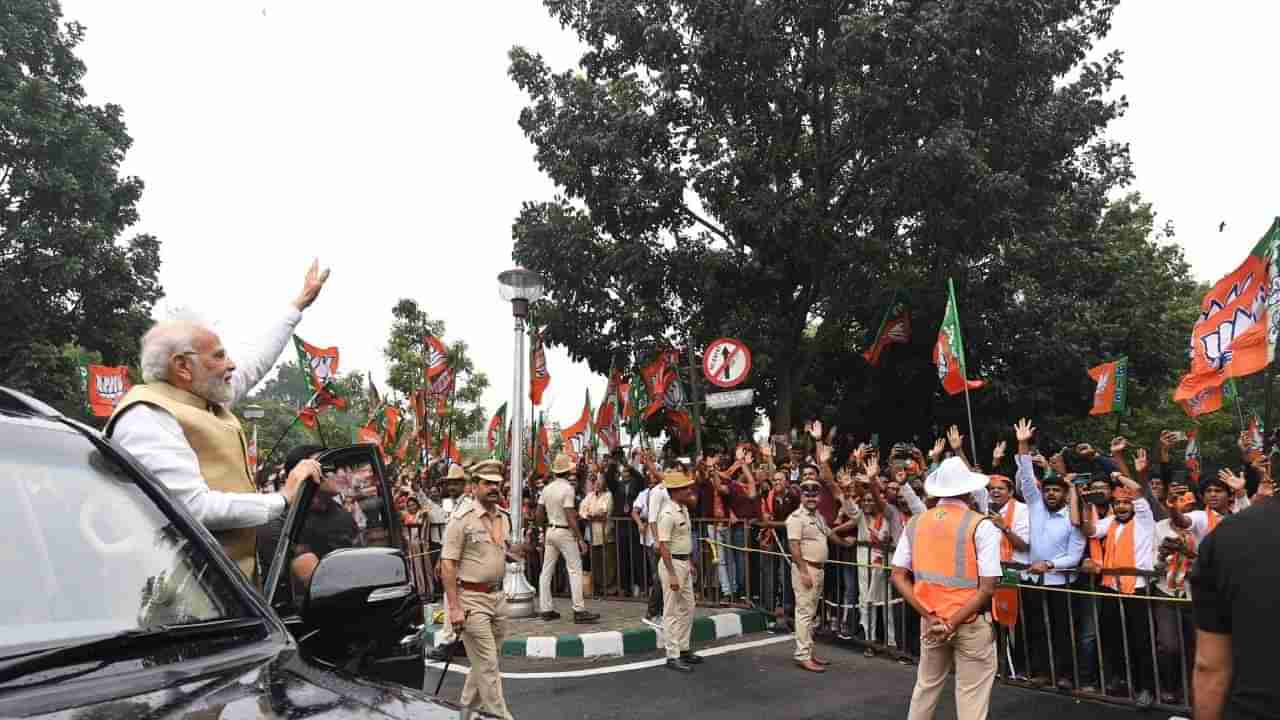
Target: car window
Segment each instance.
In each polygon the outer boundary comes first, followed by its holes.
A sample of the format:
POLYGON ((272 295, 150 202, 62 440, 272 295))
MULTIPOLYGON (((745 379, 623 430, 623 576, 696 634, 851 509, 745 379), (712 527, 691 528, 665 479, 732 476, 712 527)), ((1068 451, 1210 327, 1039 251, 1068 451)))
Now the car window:
POLYGON ((226 575, 194 541, 189 530, 175 526, 118 465, 95 449, 87 439, 69 430, 40 425, 5 424, 0 451, 0 577, 8 580, 0 585, 0 655, 17 646, 71 640, 103 634, 243 616, 247 612, 226 575))
MULTIPOLYGON (((340 549, 354 547, 392 547, 390 516, 386 509, 377 474, 369 459, 369 451, 362 446, 338 452, 333 458, 324 460, 325 478, 300 518, 297 539, 289 549, 273 603, 278 611, 297 610, 316 566, 328 554, 340 549)), ((259 533, 259 559, 263 567, 269 567, 285 521, 281 517, 259 533)))

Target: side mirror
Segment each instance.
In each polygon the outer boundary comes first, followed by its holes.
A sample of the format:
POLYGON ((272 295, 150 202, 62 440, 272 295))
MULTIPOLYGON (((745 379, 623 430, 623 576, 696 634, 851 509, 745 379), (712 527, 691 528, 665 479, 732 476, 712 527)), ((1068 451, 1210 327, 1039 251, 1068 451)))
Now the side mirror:
POLYGON ((407 575, 405 561, 400 551, 392 548, 347 548, 332 551, 320 560, 313 574, 302 612, 303 621, 309 626, 323 628, 326 632, 352 639, 397 641, 407 633, 421 614, 419 597, 407 575))

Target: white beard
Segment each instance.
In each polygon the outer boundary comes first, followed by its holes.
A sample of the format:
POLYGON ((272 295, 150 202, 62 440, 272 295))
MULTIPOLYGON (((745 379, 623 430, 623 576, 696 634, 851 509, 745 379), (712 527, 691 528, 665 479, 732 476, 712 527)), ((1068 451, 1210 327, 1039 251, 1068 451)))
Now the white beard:
POLYGON ((234 395, 232 385, 220 376, 210 375, 193 384, 193 392, 210 402, 220 404, 225 406, 230 404, 234 395))

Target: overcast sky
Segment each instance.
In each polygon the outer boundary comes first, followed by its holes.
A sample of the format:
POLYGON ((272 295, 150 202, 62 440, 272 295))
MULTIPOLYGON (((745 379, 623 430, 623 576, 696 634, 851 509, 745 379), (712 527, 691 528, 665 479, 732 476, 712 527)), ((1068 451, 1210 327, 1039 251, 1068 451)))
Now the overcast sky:
MULTIPOLYGON (((492 383, 484 401, 490 411, 512 395, 510 306, 499 299, 495 275, 511 265, 511 224, 522 201, 551 198, 555 188, 535 167, 532 148, 515 123, 525 99, 506 75, 508 49, 517 43, 541 52, 556 70, 574 66, 581 49, 536 0, 489 2, 337 2, 265 0, 208 2, 63 0, 65 15, 88 26, 79 54, 89 66, 85 83, 91 101, 120 103, 134 143, 123 168, 146 182, 138 229, 161 239, 161 279, 168 297, 157 310, 187 306, 213 319, 229 346, 283 308, 299 289, 303 272, 313 255, 334 269, 328 287, 297 330, 311 344, 340 346, 342 369, 385 374, 382 354, 396 299, 409 296, 448 327, 448 340, 463 339, 492 383)), ((1139 189, 1174 226, 1198 278, 1210 281, 1233 269, 1280 211, 1277 70, 1273 44, 1280 3, 1251 0, 1129 0, 1122 2, 1106 45, 1126 50, 1121 90, 1132 103, 1127 117, 1112 126, 1111 136, 1131 143, 1139 189)), ((605 381, 551 349, 547 415, 568 425, 580 411, 584 384, 598 401, 605 381)))

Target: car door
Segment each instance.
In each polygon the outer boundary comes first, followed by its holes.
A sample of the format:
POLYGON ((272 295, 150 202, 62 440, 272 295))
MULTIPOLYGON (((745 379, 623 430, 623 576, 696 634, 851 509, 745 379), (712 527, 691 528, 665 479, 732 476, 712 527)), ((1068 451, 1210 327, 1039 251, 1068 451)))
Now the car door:
POLYGON ((422 608, 409 573, 400 519, 394 508, 388 476, 376 446, 361 444, 325 451, 317 456, 325 477, 320 484, 306 483, 275 534, 269 530, 265 541, 271 560, 264 585, 269 601, 311 659, 366 677, 421 688, 423 680, 421 633, 422 608))

